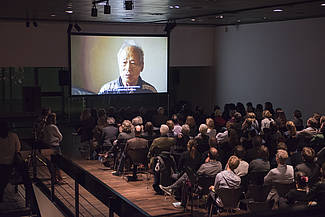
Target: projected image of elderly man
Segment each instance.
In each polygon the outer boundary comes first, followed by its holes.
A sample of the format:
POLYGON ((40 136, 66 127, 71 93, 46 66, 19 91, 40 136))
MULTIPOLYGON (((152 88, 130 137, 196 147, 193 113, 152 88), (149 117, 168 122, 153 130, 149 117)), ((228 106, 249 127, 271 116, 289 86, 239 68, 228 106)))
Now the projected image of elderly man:
POLYGON ((103 85, 100 90, 98 94, 121 94, 126 93, 124 94, 135 93, 157 93, 156 89, 150 84, 146 82, 142 79, 140 75, 143 70, 144 66, 144 54, 142 49, 132 41, 125 41, 122 45, 118 53, 117 58, 118 56, 119 73, 120 77, 115 80, 109 82, 103 85))

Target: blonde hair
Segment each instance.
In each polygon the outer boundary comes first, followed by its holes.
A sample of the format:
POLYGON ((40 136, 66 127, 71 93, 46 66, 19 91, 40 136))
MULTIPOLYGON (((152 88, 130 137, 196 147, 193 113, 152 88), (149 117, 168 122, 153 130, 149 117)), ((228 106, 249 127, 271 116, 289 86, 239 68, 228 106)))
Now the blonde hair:
POLYGON ((232 171, 236 169, 239 165, 240 161, 238 157, 234 155, 232 155, 228 160, 227 164, 228 164, 229 167, 232 171))
POLYGON ((266 118, 271 118, 272 116, 271 112, 268 110, 264 110, 263 113, 263 117, 266 118))
POLYGON ((207 118, 206 121, 206 125, 207 125, 209 129, 213 129, 214 127, 214 122, 212 118, 207 118))
POLYGON ((288 159, 288 155, 287 151, 280 149, 277 151, 276 158, 277 162, 283 165, 283 163, 284 165, 287 159, 288 159))
POLYGON ((296 136, 296 127, 293 121, 287 121, 286 123, 286 127, 289 132, 290 136, 296 136))

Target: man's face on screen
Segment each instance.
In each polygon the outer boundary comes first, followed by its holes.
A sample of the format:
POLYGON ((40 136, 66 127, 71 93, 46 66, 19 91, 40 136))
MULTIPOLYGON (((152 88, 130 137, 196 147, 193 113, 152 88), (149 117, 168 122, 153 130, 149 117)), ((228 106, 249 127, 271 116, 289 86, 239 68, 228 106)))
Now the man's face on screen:
POLYGON ((141 63, 139 53, 137 52, 137 48, 133 47, 125 47, 120 54, 119 59, 119 65, 120 75, 124 86, 134 86, 137 84, 140 74, 143 69, 143 63, 141 63))

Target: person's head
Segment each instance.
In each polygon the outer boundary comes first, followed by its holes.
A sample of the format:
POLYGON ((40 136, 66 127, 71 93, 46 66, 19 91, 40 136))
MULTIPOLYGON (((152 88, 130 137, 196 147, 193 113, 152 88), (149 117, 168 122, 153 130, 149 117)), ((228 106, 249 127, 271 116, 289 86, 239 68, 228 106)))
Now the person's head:
POLYGON ((108 125, 114 125, 115 123, 115 119, 112 117, 108 117, 107 120, 108 125))
POLYGON ((56 124, 56 113, 50 113, 47 118, 47 124, 56 124))
POLYGON ((209 151, 208 155, 210 160, 216 160, 218 156, 218 151, 215 147, 211 147, 209 150, 209 151))
POLYGON ((146 122, 144 129, 144 131, 149 133, 150 134, 154 133, 153 132, 153 126, 152 122, 146 122))
POLYGON ((281 141, 281 143, 280 141, 277 145, 277 150, 283 150, 287 151, 287 147, 286 143, 281 141))
POLYGON ((269 152, 267 146, 263 145, 261 145, 257 152, 259 158, 264 159, 262 160, 267 161, 269 158, 269 152))
POLYGON ((99 109, 97 113, 99 119, 104 118, 106 117, 106 113, 105 109, 99 109))
POLYGON ((124 120, 122 123, 121 127, 122 131, 122 132, 127 133, 131 133, 132 131, 133 126, 132 125, 131 121, 127 120, 124 120))
POLYGON ((307 125, 308 127, 317 128, 318 122, 314 117, 312 117, 307 120, 307 125))
POLYGON ((142 48, 141 48, 133 41, 125 41, 122 45, 118 53, 118 60, 120 76, 124 85, 129 86, 133 86, 137 84, 140 74, 143 70, 144 66, 144 54, 142 48))
POLYGON ((43 117, 47 117, 51 112, 51 108, 42 108, 41 115, 43 117))
POLYGON ((135 126, 135 136, 140 136, 142 133, 142 127, 140 125, 136 125, 138 126, 135 126))
POLYGON ((136 126, 139 125, 141 125, 139 126, 143 125, 143 120, 141 116, 136 116, 136 117, 132 119, 132 125, 136 126))
POLYGON ((306 188, 308 185, 308 177, 305 173, 298 171, 297 173, 296 171, 295 177, 296 187, 302 189, 306 188))
POLYGON ((313 149, 309 147, 304 147, 301 152, 301 154, 303 161, 305 161, 307 163, 313 163, 314 161, 315 156, 315 152, 314 149, 313 149))
POLYGON ((195 152, 196 154, 198 144, 196 140, 194 139, 190 139, 187 144, 187 149, 190 153, 191 160, 192 159, 196 158, 195 157, 195 152))
POLYGON ((160 128, 160 132, 161 136, 166 136, 168 134, 169 128, 167 125, 163 124, 162 124, 160 128))
POLYGON ((290 136, 295 136, 296 134, 296 127, 293 121, 287 121, 286 123, 286 127, 289 132, 290 136))
POLYGON ((246 153, 244 147, 242 145, 238 145, 235 147, 234 154, 234 155, 238 157, 239 159, 243 159, 244 158, 246 153))
POLYGON ((91 114, 90 109, 87 109, 86 107, 86 109, 82 111, 80 118, 80 120, 89 120, 87 119, 91 118, 91 114))
POLYGON ((228 163, 228 168, 233 171, 239 166, 240 161, 237 156, 233 155, 228 159, 227 165, 228 163))
POLYGON ((302 114, 300 110, 296 109, 294 112, 294 117, 298 118, 298 119, 302 118, 302 114))
POLYGON ((325 178, 325 162, 321 165, 321 169, 320 170, 323 178, 325 178))
POLYGON ((236 111, 233 115, 233 117, 235 121, 236 122, 240 122, 242 120, 242 116, 241 113, 237 112, 236 111))
POLYGON ((186 122, 187 126, 188 124, 190 128, 195 127, 196 123, 194 117, 192 116, 187 116, 185 124, 186 122))
POLYGON ((190 132, 190 128, 189 125, 185 124, 183 125, 182 125, 181 129, 181 133, 184 135, 188 136, 190 132))
POLYGON ((256 119, 256 116, 254 112, 248 112, 247 114, 247 118, 256 119))
POLYGON ((209 129, 214 129, 214 122, 212 118, 207 118, 206 120, 206 124, 209 129))
POLYGON ((157 114, 162 115, 164 115, 165 111, 164 107, 158 107, 157 112, 157 114))
POLYGON ((208 128, 206 124, 201 124, 199 127, 199 132, 202 134, 206 135, 207 134, 207 130, 208 128))
POLYGON ((321 116, 320 120, 320 124, 321 124, 325 123, 325 116, 323 116, 325 115, 321 116))
POLYGON ((169 131, 172 131, 174 128, 174 122, 171 120, 167 120, 166 124, 169 128, 169 131))
POLYGON ((287 151, 280 149, 278 150, 277 151, 276 158, 276 162, 279 164, 283 165, 285 164, 287 159, 288 159, 288 155, 287 151))
POLYGON ((264 110, 263 113, 263 117, 266 118, 271 118, 272 116, 271 112, 268 110, 264 110))
POLYGON ((8 137, 9 130, 9 126, 7 121, 3 120, 0 120, 0 136, 1 138, 5 138, 8 137))

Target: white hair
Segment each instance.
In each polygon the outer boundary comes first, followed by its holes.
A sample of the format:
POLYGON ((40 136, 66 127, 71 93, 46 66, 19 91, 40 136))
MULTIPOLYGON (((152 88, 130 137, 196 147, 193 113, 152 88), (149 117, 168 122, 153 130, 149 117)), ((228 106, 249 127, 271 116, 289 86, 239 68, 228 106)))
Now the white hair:
POLYGON ((169 131, 169 127, 167 125, 163 124, 162 124, 160 128, 160 132, 161 136, 163 136, 167 135, 167 134, 169 131))
POLYGON ((201 124, 199 128, 199 132, 203 134, 206 134, 207 132, 208 127, 207 126, 206 124, 201 124))
POLYGON ((120 61, 120 57, 123 50, 127 47, 134 47, 136 52, 138 53, 140 64, 144 64, 144 53, 142 48, 133 40, 125 40, 121 46, 121 48, 119 50, 117 55, 118 61, 120 61))

